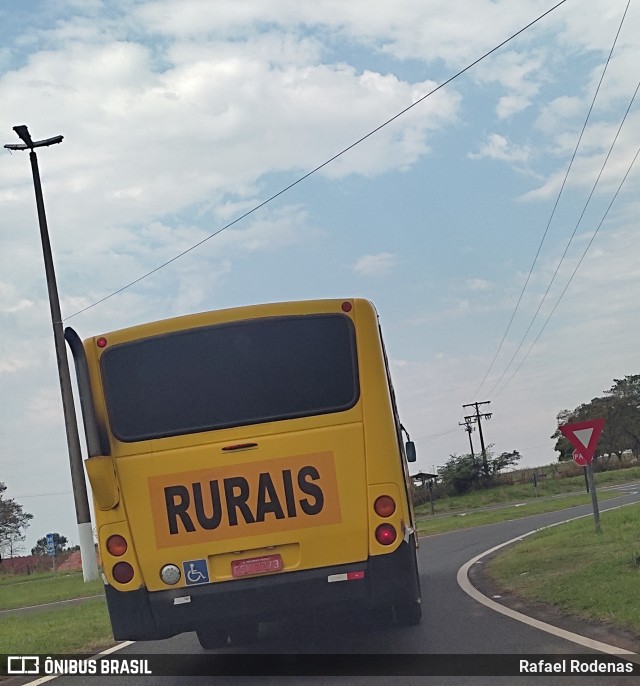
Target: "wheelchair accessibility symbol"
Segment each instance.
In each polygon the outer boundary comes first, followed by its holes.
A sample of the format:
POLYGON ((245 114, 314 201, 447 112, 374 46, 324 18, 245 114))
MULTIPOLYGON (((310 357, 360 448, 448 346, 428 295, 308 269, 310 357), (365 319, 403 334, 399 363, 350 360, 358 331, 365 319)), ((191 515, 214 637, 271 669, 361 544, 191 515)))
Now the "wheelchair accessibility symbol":
POLYGON ((200 559, 196 560, 186 561, 182 563, 185 581, 186 581, 186 585, 195 585, 209 582, 209 577, 206 559, 200 559))

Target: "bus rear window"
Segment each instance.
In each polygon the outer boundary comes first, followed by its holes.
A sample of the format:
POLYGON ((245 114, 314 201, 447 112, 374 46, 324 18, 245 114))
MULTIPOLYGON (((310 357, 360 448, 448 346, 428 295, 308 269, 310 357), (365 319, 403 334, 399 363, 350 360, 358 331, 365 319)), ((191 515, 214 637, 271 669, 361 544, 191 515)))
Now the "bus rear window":
POLYGON ((343 315, 329 314, 254 319, 175 332, 121 344, 105 351, 101 358, 101 369, 111 430, 118 439, 126 442, 193 433, 230 427, 343 411, 355 405, 359 396, 355 332, 351 320, 343 315))

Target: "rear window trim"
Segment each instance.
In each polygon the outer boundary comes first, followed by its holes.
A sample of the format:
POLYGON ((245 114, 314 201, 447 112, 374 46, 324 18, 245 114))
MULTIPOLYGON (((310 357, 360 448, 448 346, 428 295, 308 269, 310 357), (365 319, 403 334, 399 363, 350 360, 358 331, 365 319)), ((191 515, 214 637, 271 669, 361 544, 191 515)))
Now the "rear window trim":
POLYGON ((360 399, 360 380, 356 334, 354 322, 350 317, 342 313, 322 312, 323 313, 278 315, 220 322, 173 331, 164 332, 113 345, 102 352, 100 359, 100 371, 109 426, 114 437, 121 442, 132 444, 145 441, 213 432, 245 426, 254 426, 262 424, 335 414, 347 411, 356 406, 360 399), (304 411, 281 414, 266 415, 250 420, 241 420, 213 426, 209 424, 190 427, 178 431, 173 429, 162 432, 140 432, 135 435, 129 435, 119 430, 114 421, 109 395, 107 376, 105 372, 104 361, 113 350, 143 345, 149 341, 170 338, 177 338, 200 330, 221 327, 227 328, 265 321, 278 321, 295 319, 324 318, 339 318, 348 323, 348 333, 350 345, 351 368, 353 372, 353 396, 343 404, 315 408, 312 412, 304 411))

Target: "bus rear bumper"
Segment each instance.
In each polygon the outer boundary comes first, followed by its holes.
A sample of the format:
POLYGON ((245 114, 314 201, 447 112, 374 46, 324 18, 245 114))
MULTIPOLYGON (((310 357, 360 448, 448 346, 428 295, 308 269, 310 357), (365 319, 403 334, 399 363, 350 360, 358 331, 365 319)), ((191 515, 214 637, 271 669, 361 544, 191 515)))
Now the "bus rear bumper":
POLYGON ((149 592, 145 588, 124 593, 107 585, 106 592, 114 638, 118 640, 153 640, 166 638, 183 632, 227 626, 231 622, 254 621, 267 621, 315 610, 369 609, 401 603, 411 603, 420 598, 419 580, 415 563, 415 546, 412 538, 391 554, 372 557, 364 562, 338 566, 199 585, 166 591, 149 592))

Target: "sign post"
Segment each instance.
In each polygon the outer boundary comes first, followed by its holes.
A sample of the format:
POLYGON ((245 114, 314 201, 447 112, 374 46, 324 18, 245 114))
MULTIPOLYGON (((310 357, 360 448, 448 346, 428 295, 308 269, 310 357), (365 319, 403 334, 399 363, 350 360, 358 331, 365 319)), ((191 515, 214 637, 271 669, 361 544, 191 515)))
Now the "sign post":
POLYGON ((589 493, 590 491, 589 483, 587 473, 587 465, 586 461, 584 457, 578 450, 573 450, 573 461, 578 465, 583 467, 584 476, 585 478, 586 492, 589 493))
POLYGON ((593 474, 592 462, 596 446, 605 423, 605 419, 596 419, 587 421, 564 425, 558 428, 574 447, 573 459, 579 466, 584 466, 587 480, 587 488, 591 495, 596 533, 601 533, 599 510, 593 474))
POLYGON ((53 532, 46 534, 46 538, 47 554, 52 557, 53 569, 54 577, 57 573, 56 566, 56 549, 53 532))

